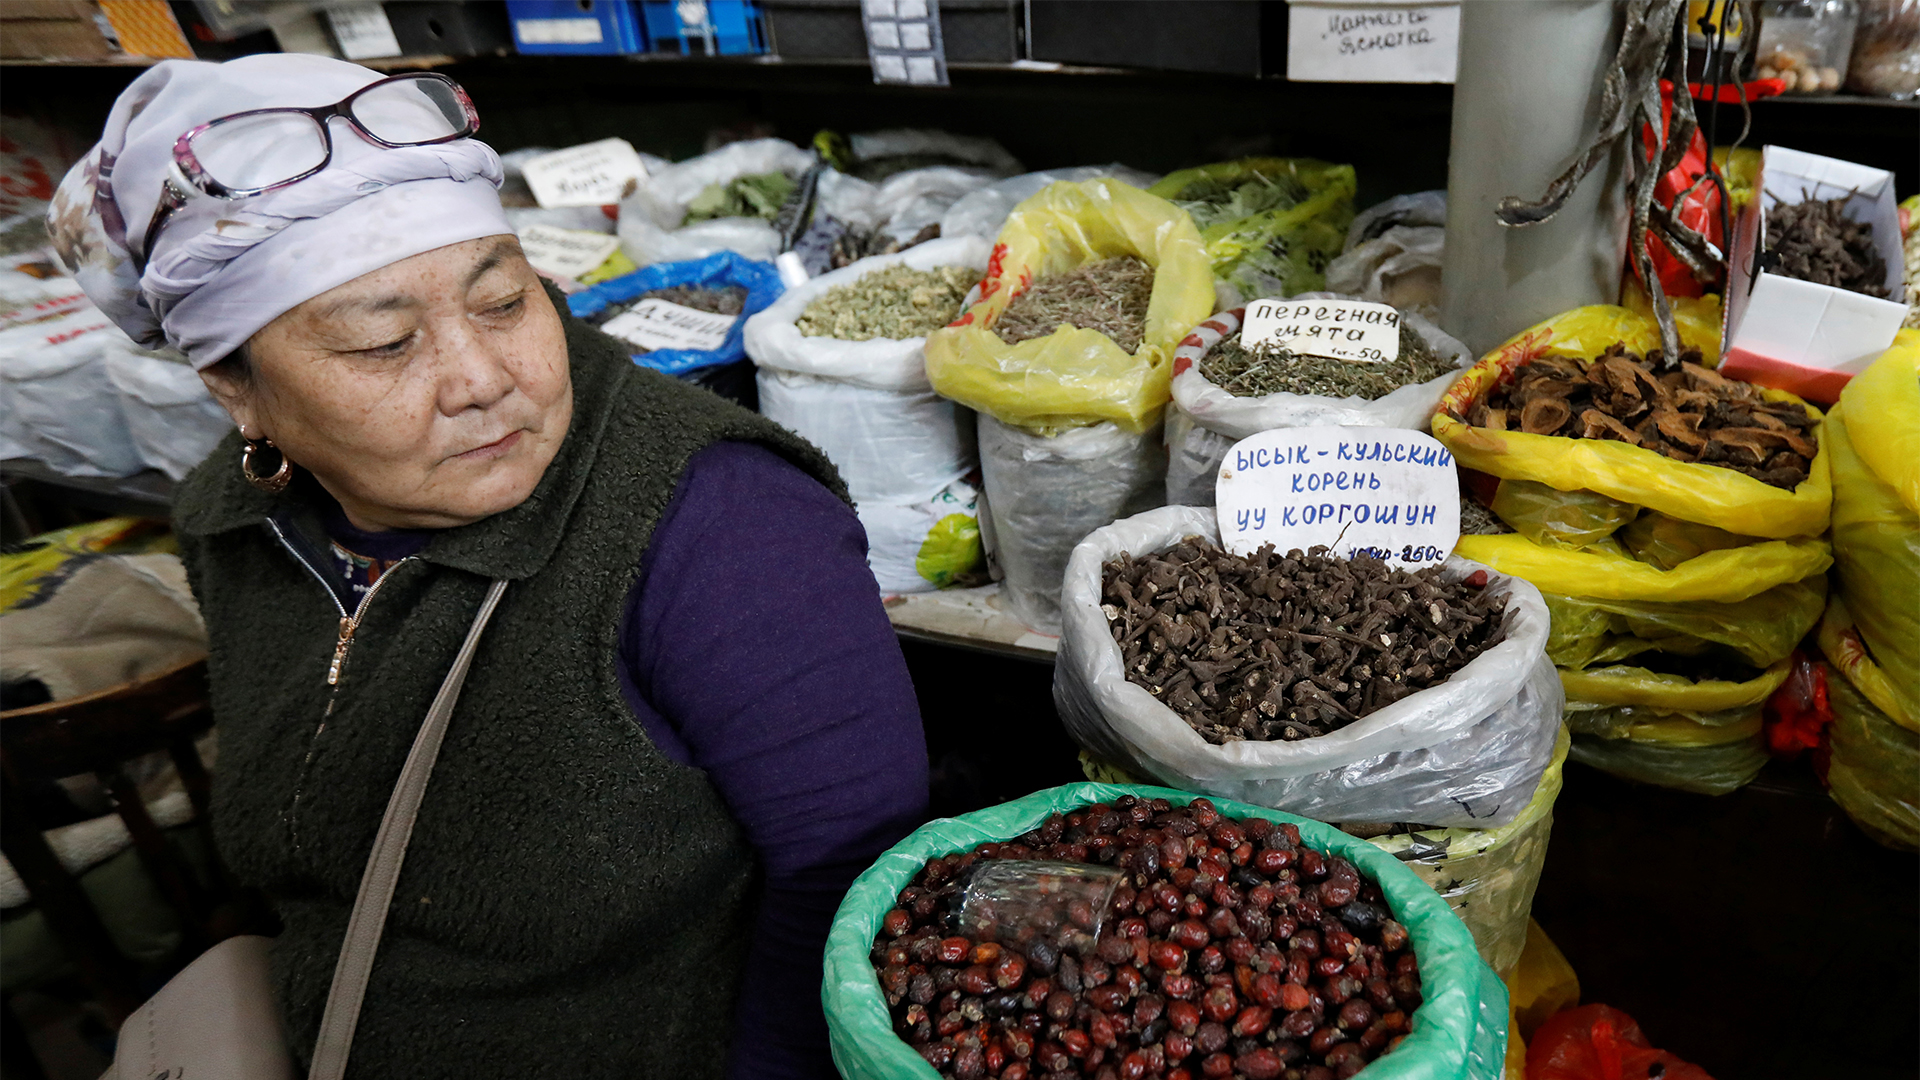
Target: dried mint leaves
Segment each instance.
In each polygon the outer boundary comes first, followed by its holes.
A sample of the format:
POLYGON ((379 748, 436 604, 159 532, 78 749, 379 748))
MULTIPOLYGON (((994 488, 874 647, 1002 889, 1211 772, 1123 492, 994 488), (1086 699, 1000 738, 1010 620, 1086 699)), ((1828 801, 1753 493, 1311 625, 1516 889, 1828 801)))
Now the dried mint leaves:
POLYGON ((1715 465, 1737 471, 1775 487, 1791 491, 1807 479, 1818 445, 1818 420, 1795 402, 1767 400, 1755 386, 1726 378, 1699 365, 1699 353, 1691 349, 1672 364, 1656 349, 1643 358, 1617 343, 1589 363, 1555 355, 1535 358, 1470 408, 1463 421, 1479 427, 1564 437, 1610 439, 1653 450, 1679 462, 1715 465))
POLYGON ((808 304, 794 324, 805 337, 823 336, 842 340, 907 339, 924 336, 952 322, 960 314, 965 296, 980 277, 978 271, 962 267, 940 267, 921 271, 899 263, 864 274, 852 283, 831 288, 808 304))
POLYGON ((1245 348, 1238 332, 1219 341, 1196 365, 1204 378, 1236 397, 1259 397, 1280 392, 1331 397, 1355 396, 1374 401, 1405 385, 1425 382, 1458 370, 1452 360, 1434 353, 1422 336, 1403 321, 1400 327, 1400 347, 1397 359, 1383 363, 1363 363, 1290 352, 1283 344, 1267 343, 1245 348))
POLYGON ((1117 557, 1103 567, 1103 611, 1121 651, 1127 679, 1152 693, 1213 745, 1243 740, 1290 741, 1328 734, 1417 691, 1438 685, 1506 636, 1505 601, 1488 593, 1484 577, 1447 583, 1436 566, 1408 572, 1371 557, 1339 559, 1321 547, 1279 555, 1270 545, 1242 558, 1198 537, 1190 537, 1161 554, 1117 557))
POLYGON ((1136 352, 1143 340, 1155 269, 1137 257, 1123 256, 1089 263, 1066 273, 1036 280, 1010 302, 993 324, 993 331, 1008 345, 1051 335, 1063 324, 1102 333, 1128 354, 1136 352))

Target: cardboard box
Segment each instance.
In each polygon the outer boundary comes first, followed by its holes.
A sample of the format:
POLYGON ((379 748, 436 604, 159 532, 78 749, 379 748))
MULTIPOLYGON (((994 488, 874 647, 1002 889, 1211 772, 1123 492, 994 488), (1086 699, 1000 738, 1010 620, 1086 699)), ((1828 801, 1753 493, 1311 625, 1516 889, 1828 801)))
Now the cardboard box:
MULTIPOLYGON (((92 18, 82 19, 0 19, 0 59, 101 59, 115 54, 114 50, 92 18)), ((0 3, 0 13, 6 13, 6 6, 0 3)))
POLYGON ((1892 173, 1774 145, 1764 148, 1758 196, 1741 217, 1734 233, 1720 372, 1755 383, 1787 390, 1813 401, 1833 402, 1847 382, 1889 347, 1905 315, 1903 257, 1892 173), (1876 246, 1886 265, 1891 301, 1756 270, 1767 245, 1766 214, 1775 204, 1844 198, 1847 218, 1872 223, 1876 246))

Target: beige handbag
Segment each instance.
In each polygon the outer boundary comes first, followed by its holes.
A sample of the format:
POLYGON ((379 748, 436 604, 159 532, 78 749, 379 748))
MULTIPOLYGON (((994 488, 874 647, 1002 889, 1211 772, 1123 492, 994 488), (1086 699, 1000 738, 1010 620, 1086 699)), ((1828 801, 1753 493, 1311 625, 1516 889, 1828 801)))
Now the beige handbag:
MULTIPOLYGON (((226 939, 196 959, 128 1018, 120 1030, 114 1064, 101 1080, 295 1080, 297 1072, 287 1045, 271 984, 267 937, 247 935, 226 939)), ((496 579, 487 594, 465 640, 418 733, 389 801, 355 900, 323 1015, 308 1080, 342 1080, 362 1002, 416 816, 455 704, 483 631, 508 583, 496 579)))

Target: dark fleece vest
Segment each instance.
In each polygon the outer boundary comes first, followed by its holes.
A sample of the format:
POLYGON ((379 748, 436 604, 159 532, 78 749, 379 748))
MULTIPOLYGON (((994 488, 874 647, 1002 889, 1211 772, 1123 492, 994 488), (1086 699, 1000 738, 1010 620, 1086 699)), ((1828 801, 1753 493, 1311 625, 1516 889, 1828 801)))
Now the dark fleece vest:
POLYGON ((222 855, 241 882, 265 890, 285 925, 272 950, 276 980, 296 1055, 308 1059, 352 902, 390 792, 419 725, 493 577, 512 580, 480 646, 422 805, 360 1019, 349 1072, 353 1078, 697 1077, 720 1076, 747 943, 755 871, 750 846, 702 771, 673 762, 653 747, 622 697, 616 671, 616 632, 652 532, 692 454, 718 440, 752 440, 773 448, 845 497, 832 466, 814 449, 770 422, 705 392, 634 366, 617 342, 565 316, 576 406, 569 434, 531 498, 511 511, 436 535, 423 554, 388 571, 354 635, 337 689, 327 685, 340 617, 324 586, 274 536, 271 517, 331 573, 305 477, 283 496, 267 496, 242 481, 235 435, 183 482, 175 508, 182 553, 210 633, 212 702, 221 741, 211 816, 222 855))

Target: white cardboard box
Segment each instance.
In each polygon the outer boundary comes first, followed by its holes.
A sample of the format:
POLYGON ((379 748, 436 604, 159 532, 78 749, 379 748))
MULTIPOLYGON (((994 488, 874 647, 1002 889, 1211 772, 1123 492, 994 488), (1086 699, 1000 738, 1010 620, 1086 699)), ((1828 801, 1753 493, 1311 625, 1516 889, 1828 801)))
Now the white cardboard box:
POLYGON ((1844 210, 1849 219, 1873 223, 1875 243, 1886 264, 1890 295, 1904 298, 1904 268, 1892 173, 1774 145, 1764 149, 1758 196, 1747 208, 1736 227, 1723 335, 1721 372, 1758 384, 1785 389, 1815 401, 1833 402, 1848 380, 1889 348, 1906 312, 1906 304, 1755 270, 1759 253, 1766 249, 1765 213, 1776 204, 1849 197, 1844 210))

